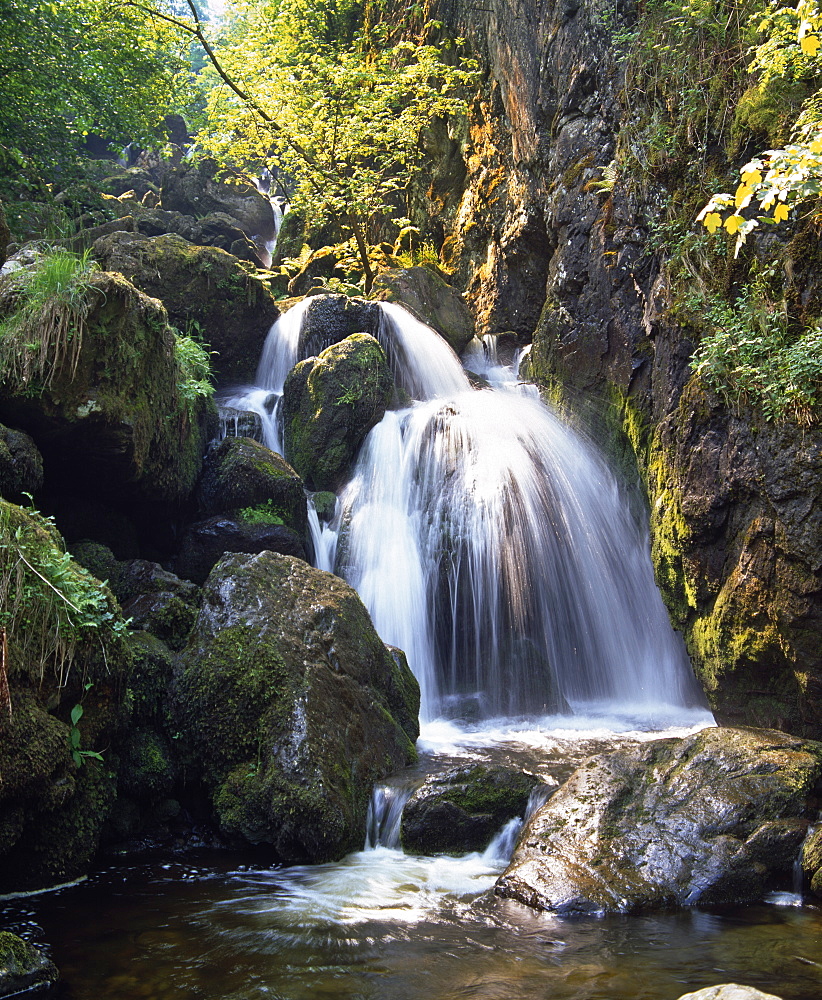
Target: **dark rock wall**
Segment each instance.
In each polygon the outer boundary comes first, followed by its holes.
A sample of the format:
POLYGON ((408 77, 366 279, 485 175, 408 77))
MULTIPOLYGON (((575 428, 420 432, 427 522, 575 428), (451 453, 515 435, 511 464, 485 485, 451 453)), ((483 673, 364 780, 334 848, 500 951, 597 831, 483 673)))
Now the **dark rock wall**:
MULTIPOLYGON (((572 0, 541 4, 527 0, 486 0, 480 7, 455 0, 441 0, 433 14, 473 43, 488 69, 487 81, 474 104, 465 155, 467 172, 461 203, 447 220, 443 257, 465 289, 480 333, 514 332, 533 341, 529 374, 563 407, 601 434, 606 448, 627 454, 643 476, 650 508, 655 567, 675 625, 683 630, 697 671, 720 719, 780 726, 809 735, 822 734, 821 592, 820 435, 817 430, 767 423, 749 411, 735 412, 703 392, 688 370, 696 336, 682 322, 662 255, 649 249, 649 236, 667 197, 684 179, 625 168, 626 161, 643 159, 620 128, 645 97, 627 86, 615 34, 635 26, 633 8, 572 0)), ((800 261, 787 274, 805 274, 800 261)))

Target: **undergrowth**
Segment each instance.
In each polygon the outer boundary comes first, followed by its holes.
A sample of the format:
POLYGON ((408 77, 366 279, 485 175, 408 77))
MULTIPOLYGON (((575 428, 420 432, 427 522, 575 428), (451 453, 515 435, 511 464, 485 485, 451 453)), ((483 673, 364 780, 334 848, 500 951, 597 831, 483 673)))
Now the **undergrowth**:
POLYGON ((177 386, 180 396, 190 415, 193 413, 200 399, 212 399, 216 390, 212 381, 211 354, 207 347, 194 337, 183 334, 175 330, 175 356, 179 371, 177 386))
POLYGON ((691 361, 691 369, 706 386, 716 392, 734 409, 746 404, 758 407, 766 421, 791 420, 807 427, 819 421, 822 407, 822 326, 816 325, 795 337, 790 335, 784 303, 769 301, 760 282, 755 281, 731 304, 697 295, 687 305, 699 313, 710 332, 703 337, 691 361))
POLYGON ((91 279, 98 267, 87 252, 78 255, 64 250, 47 250, 36 263, 13 274, 7 280, 2 295, 4 314, 0 320, 0 372, 4 381, 18 389, 35 391, 50 386, 57 373, 67 366, 73 378, 81 352, 86 320, 96 301, 96 294, 91 279))
POLYGON ((10 646, 21 659, 18 666, 35 665, 42 683, 49 670, 59 687, 64 687, 74 661, 100 658, 107 663, 127 632, 127 627, 113 598, 97 579, 77 564, 63 548, 62 540, 51 519, 40 514, 0 500, 0 627, 5 627, 10 646))

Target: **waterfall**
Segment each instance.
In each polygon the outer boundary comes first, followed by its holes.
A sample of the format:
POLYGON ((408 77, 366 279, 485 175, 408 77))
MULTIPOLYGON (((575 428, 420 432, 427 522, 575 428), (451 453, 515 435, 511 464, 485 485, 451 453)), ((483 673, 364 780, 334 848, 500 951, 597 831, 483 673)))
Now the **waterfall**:
MULTIPOLYGON (((590 443, 559 420, 531 391, 521 391, 511 370, 496 366, 496 339, 476 344, 471 361, 483 360, 482 373, 492 388, 473 390, 458 359, 442 338, 397 305, 382 302, 374 334, 383 346, 397 382, 414 401, 407 408, 389 411, 364 442, 352 479, 341 494, 333 530, 323 529, 324 560, 358 590, 383 640, 404 650, 422 688, 422 720, 445 716, 466 719, 592 711, 599 705, 635 707, 640 711, 693 704, 699 698, 683 643, 672 629, 653 578, 647 535, 634 522, 615 478, 590 443), (335 531, 341 538, 332 563, 335 531)), ((259 365, 257 382, 279 400, 286 374, 300 358, 300 328, 311 298, 288 311, 273 328, 259 365)))

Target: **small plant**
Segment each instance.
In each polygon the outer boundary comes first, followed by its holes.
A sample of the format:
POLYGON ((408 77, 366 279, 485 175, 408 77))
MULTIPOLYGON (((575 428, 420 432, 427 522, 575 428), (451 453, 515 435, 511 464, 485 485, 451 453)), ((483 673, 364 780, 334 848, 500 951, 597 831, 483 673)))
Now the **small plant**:
POLYGON ((73 378, 79 361, 86 320, 95 302, 95 296, 92 278, 98 266, 90 257, 88 251, 80 255, 61 250, 49 250, 34 265, 15 273, 6 286, 3 297, 12 308, 0 322, 0 367, 5 381, 23 390, 33 385, 49 386, 58 372, 67 366, 73 378))
MULTIPOLYGON (((211 378, 211 369, 210 350, 193 336, 185 335, 175 330, 175 356, 179 371, 177 387, 184 402, 190 411, 200 399, 211 399, 216 391, 211 378)), ((190 324, 188 329, 193 329, 190 324)))
POLYGON ((262 524, 285 525, 284 514, 281 508, 275 506, 273 500, 270 499, 258 505, 240 509, 239 514, 242 520, 247 523, 254 524, 262 524))
MULTIPOLYGON (((70 736, 69 740, 73 759, 76 766, 83 766, 88 758, 93 758, 103 763, 104 758, 100 752, 81 749, 81 735, 79 727, 79 723, 84 714, 83 704, 78 703, 73 706, 70 715, 71 723, 70 736)), ((84 686, 84 692, 88 692, 93 686, 93 682, 87 682, 84 686)))

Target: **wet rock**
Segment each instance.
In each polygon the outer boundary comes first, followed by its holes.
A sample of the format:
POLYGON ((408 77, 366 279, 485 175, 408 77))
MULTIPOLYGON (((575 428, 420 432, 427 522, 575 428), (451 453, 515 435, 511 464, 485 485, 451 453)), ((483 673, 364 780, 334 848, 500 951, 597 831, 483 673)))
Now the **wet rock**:
POLYGON ((195 609, 199 607, 201 596, 199 588, 187 578, 182 579, 156 562, 140 559, 134 559, 123 562, 119 565, 113 579, 112 589, 122 604, 142 595, 172 594, 195 609))
POLYGON ((296 559, 265 552, 258 555, 230 555, 221 560, 206 581, 204 604, 191 640, 181 657, 182 669, 177 694, 181 730, 189 740, 224 833, 255 843, 268 844, 274 857, 287 862, 327 861, 363 846, 368 802, 373 783, 413 758, 420 690, 409 670, 396 662, 379 638, 359 597, 347 584, 296 559))
POLYGON ((161 299, 173 324, 184 332, 196 331, 213 352, 212 367, 221 380, 228 383, 252 383, 266 335, 279 313, 270 292, 254 275, 254 269, 216 246, 198 246, 175 234, 150 237, 137 233, 115 233, 96 241, 93 248, 94 257, 106 268, 121 273, 148 295, 161 299))
POLYGON ((314 507, 319 519, 322 521, 330 522, 335 513, 336 509, 337 498, 335 494, 329 491, 320 491, 313 494, 312 499, 314 507))
POLYGON ((371 293, 373 298, 401 304, 420 320, 438 332, 459 355, 476 334, 473 317, 458 291, 447 283, 434 269, 420 266, 383 272, 376 279, 371 293))
POLYGON ((524 816, 530 795, 539 781, 537 777, 512 768, 497 766, 476 765, 448 770, 429 779, 415 791, 403 810, 401 825, 401 840, 403 848, 407 853, 428 854, 446 853, 457 854, 484 850, 506 822, 511 819, 524 816))
POLYGON ((804 877, 812 893, 818 897, 822 897, 822 825, 817 825, 804 844, 801 856, 801 863, 804 877))
POLYGON ((777 879, 788 880, 814 810, 812 802, 822 789, 822 745, 777 732, 739 729, 710 729, 681 740, 663 740, 588 760, 526 825, 510 865, 497 884, 496 892, 540 909, 566 913, 628 912, 639 908, 754 901, 777 879))
POLYGON ((781 1000, 777 995, 765 993, 755 988, 747 986, 734 984, 725 984, 706 988, 681 996, 678 1000, 781 1000))
POLYGON ((365 435, 383 418, 393 389, 393 379, 382 349, 377 341, 367 334, 357 333, 327 348, 317 358, 308 358, 294 367, 286 379, 282 403, 285 445, 295 467, 310 489, 322 491, 337 490, 345 481, 365 435))
POLYGON ((9 997, 40 988, 47 988, 58 981, 60 975, 55 965, 44 953, 16 935, 7 931, 0 931, 0 997, 9 997))
POLYGON ((247 438, 227 437, 211 450, 206 458, 202 477, 196 492, 197 508, 202 515, 213 515, 244 511, 241 519, 248 523, 261 523, 270 525, 277 520, 301 534, 305 533, 307 522, 307 507, 302 481, 294 468, 279 455, 257 441, 247 438))
POLYGON ((201 585, 221 557, 227 552, 255 554, 266 550, 306 560, 306 554, 302 536, 298 532, 284 524, 276 514, 272 514, 270 523, 245 521, 240 517, 217 516, 192 524, 186 529, 175 564, 180 574, 201 585))
POLYGON ((196 218, 157 208, 136 212, 135 231, 151 237, 167 234, 177 234, 190 242, 199 246, 212 246, 220 248, 240 259, 248 261, 258 266, 262 264, 259 248, 243 232, 232 217, 222 212, 213 212, 201 218, 196 218))
POLYGON ((221 432, 223 436, 240 438, 245 437, 254 439, 262 443, 263 436, 262 417, 257 413, 226 406, 218 406, 218 412, 221 423, 221 432))
POLYGON ((334 294, 320 294, 313 297, 303 315, 299 341, 299 356, 319 355, 324 349, 343 340, 352 334, 364 332, 376 337, 379 329, 382 313, 376 302, 334 294))
POLYGON ((20 503, 24 501, 24 494, 36 494, 43 485, 43 464, 42 457, 32 438, 24 432, 8 428, 0 424, 0 495, 11 502, 20 503))

